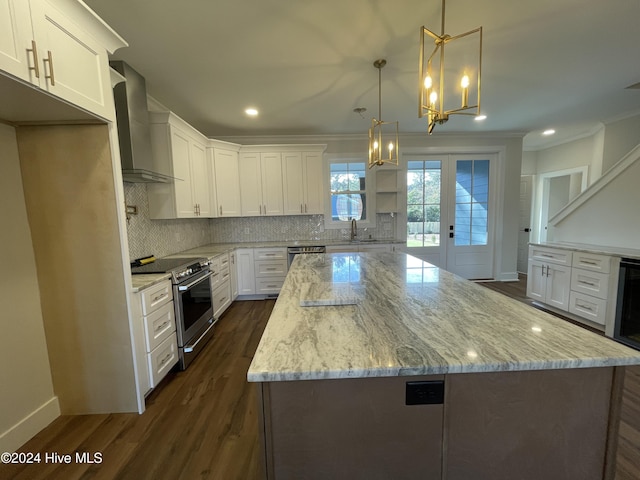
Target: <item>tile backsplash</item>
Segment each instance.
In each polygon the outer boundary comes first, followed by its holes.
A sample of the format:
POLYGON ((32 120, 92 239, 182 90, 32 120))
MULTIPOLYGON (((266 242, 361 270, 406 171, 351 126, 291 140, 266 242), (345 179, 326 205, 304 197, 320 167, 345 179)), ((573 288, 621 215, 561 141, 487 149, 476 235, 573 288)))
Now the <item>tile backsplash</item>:
POLYGON ((130 258, 131 260, 153 254, 157 257, 161 257, 211 243, 211 232, 210 219, 187 219, 155 220, 149 219, 149 204, 148 206, 146 183, 124 183, 124 192, 126 204, 136 206, 138 211, 138 215, 130 215, 128 222, 127 231, 130 258))
MULTIPOLYGON (((225 243, 265 241, 306 240, 348 240, 350 236, 350 228, 338 229, 324 229, 324 215, 303 215, 295 216, 248 217, 240 218, 224 218, 212 219, 212 243, 225 243)), ((389 214, 378 214, 376 220, 376 228, 358 228, 359 236, 371 235, 375 239, 394 239, 396 235, 396 219, 389 214)))
MULTIPOLYGON (((125 204, 137 207, 138 215, 130 215, 127 228, 130 260, 152 254, 161 257, 211 243, 235 243, 265 241, 309 240, 330 241, 348 240, 350 235, 349 227, 342 229, 324 229, 324 215, 317 215, 197 219, 153 220, 149 218, 149 208, 145 183, 124 183, 125 204)), ((358 228, 359 237, 371 236, 380 240, 397 238, 397 219, 390 214, 377 214, 375 228, 358 228)))

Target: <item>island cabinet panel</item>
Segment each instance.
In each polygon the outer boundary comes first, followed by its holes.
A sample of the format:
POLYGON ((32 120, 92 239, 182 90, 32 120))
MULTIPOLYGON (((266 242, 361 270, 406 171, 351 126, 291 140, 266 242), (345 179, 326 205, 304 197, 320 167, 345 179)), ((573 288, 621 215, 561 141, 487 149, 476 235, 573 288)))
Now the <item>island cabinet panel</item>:
POLYGON ((406 381, 442 380, 442 376, 389 378, 319 380, 292 382, 275 382, 259 384, 259 390, 266 408, 260 409, 264 415, 267 479, 298 479, 313 480, 366 478, 383 480, 420 479, 441 479, 443 404, 421 405, 405 405, 406 381))
MULTIPOLYGON (((544 479, 589 480, 602 480, 604 471, 614 368, 590 368, 537 371, 506 372, 448 375, 446 379, 445 455, 446 480, 544 479)), ((614 407, 618 401, 614 395, 614 407)))

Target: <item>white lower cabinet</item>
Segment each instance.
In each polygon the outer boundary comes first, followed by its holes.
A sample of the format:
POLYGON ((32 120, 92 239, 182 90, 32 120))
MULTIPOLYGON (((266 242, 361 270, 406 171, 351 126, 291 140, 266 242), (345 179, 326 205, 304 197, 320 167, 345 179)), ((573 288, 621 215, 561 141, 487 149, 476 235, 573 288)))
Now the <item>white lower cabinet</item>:
POLYGON ((210 268, 213 273, 212 292, 213 316, 217 319, 222 315, 231 304, 232 300, 231 295, 231 275, 229 257, 227 252, 212 259, 210 268))
POLYGON ((238 296, 238 281, 237 258, 237 251, 233 251, 229 253, 230 281, 231 301, 234 301, 238 296))
POLYGON ((283 284, 288 270, 287 259, 287 249, 284 247, 272 248, 238 249, 234 253, 236 253, 238 295, 242 296, 265 295, 271 295, 278 294, 283 284))
POLYGON ((155 388, 171 369, 179 360, 177 342, 177 336, 175 331, 156 348, 148 354, 148 364, 150 375, 150 388, 155 388))
POLYGON ((535 261, 530 261, 528 267, 527 290, 527 296, 541 302, 552 306, 561 310, 568 311, 569 299, 571 267, 535 261))
POLYGON ((270 295, 279 293, 284 283, 288 268, 287 250, 284 246, 277 248, 258 248, 254 249, 254 273, 256 280, 256 294, 261 294, 270 295))
POLYGON ((244 248, 236 250, 237 269, 236 267, 237 275, 238 295, 251 295, 255 294, 255 287, 254 258, 254 253, 252 248, 244 248))
POLYGON ((138 373, 138 388, 145 393, 156 386, 168 372, 178 361, 178 354, 173 294, 170 280, 166 280, 142 290, 132 294, 132 307, 137 318, 137 326, 135 335, 136 357, 136 362, 138 373))
POLYGON ((529 262, 527 284, 527 296, 552 307, 568 312, 570 317, 580 321, 587 320, 595 327, 606 326, 607 322, 612 322, 615 314, 615 292, 617 285, 615 274, 619 261, 610 256, 567 249, 560 249, 541 246, 531 246, 529 250, 529 262))

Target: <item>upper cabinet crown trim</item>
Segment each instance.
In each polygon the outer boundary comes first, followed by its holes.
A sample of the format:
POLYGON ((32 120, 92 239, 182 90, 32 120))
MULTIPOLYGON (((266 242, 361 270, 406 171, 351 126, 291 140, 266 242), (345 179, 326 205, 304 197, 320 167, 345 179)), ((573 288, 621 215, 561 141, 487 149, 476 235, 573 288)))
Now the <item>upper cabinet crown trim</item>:
POLYGON ((52 6, 64 13, 65 16, 88 33, 92 35, 110 54, 121 48, 130 46, 127 42, 105 22, 89 7, 82 0, 45 0, 52 6))

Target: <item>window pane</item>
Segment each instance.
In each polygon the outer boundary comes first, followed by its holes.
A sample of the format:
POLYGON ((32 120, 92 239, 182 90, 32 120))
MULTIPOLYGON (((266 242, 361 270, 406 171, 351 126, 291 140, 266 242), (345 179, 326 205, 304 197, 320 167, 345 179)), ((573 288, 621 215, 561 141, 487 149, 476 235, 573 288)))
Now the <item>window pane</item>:
POLYGON ((473 176, 473 193, 474 201, 477 202, 488 203, 489 177, 489 160, 478 160, 474 161, 473 176))
POLYGON ((408 161, 407 184, 407 247, 415 247, 436 246, 440 244, 440 217, 441 161, 414 161, 408 161))
POLYGON ((455 242, 455 246, 470 245, 486 245, 488 238, 488 216, 489 160, 458 160, 456 164, 456 171, 455 242))
POLYGON ((365 212, 364 207, 365 194, 331 194, 332 204, 332 220, 337 221, 349 221, 353 219, 360 220, 365 219, 364 212, 365 212))

